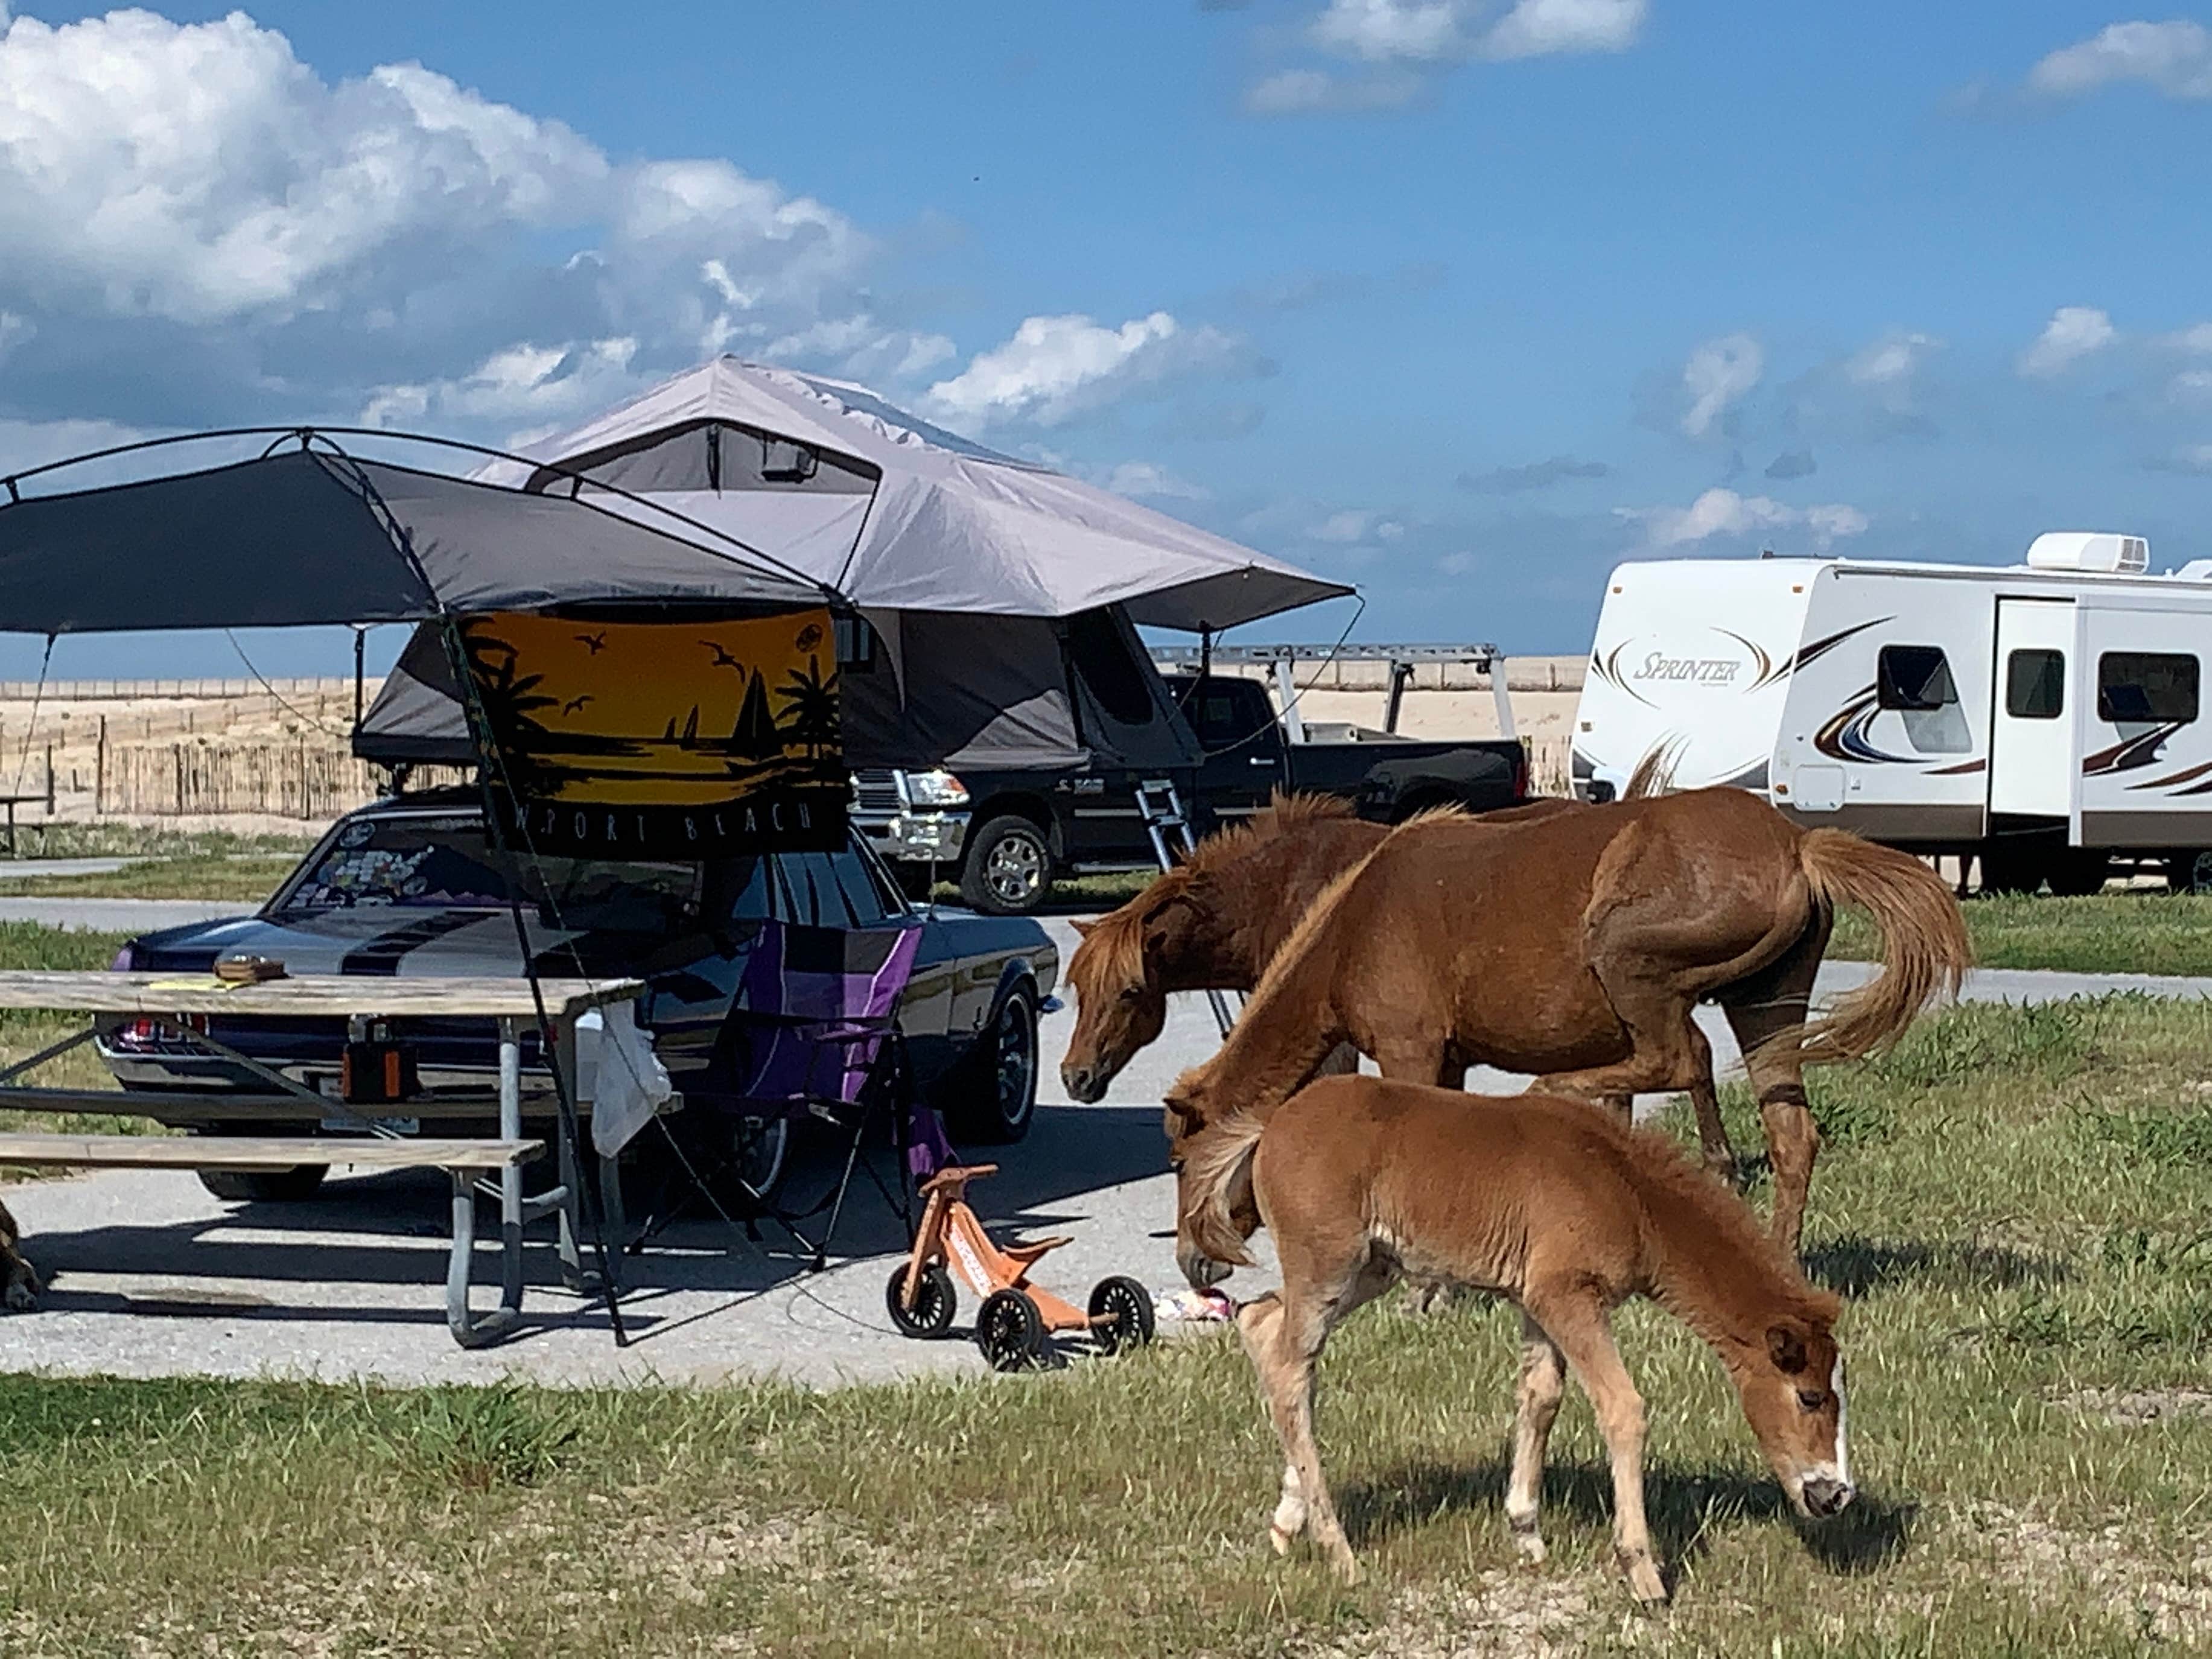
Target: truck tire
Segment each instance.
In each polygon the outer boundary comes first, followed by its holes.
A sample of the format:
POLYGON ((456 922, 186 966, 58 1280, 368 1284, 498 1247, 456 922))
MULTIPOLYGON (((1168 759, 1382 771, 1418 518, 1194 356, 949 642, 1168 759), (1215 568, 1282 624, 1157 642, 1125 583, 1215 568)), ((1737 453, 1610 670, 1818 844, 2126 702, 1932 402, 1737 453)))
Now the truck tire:
POLYGON ((1044 831, 1027 817, 1008 814, 990 818, 969 841, 959 886, 964 902, 974 909, 992 915, 1018 915, 1032 914, 1048 895, 1052 879, 1052 859, 1044 831))
POLYGON ((979 1036, 969 1064, 963 1066, 960 1080, 945 1097, 946 1128, 956 1140, 1005 1145, 1024 1138, 1034 1118, 1039 1066, 1036 992, 1025 983, 1015 986, 1001 1001, 989 1026, 979 1036))
POLYGON ((2212 851, 2185 849, 2169 854, 2166 862, 2166 876, 2169 890, 2175 893, 2195 894, 2212 893, 2212 851))
POLYGON ((211 1195, 229 1202, 285 1202, 303 1200, 316 1194, 327 1175, 328 1165, 308 1164, 282 1170, 203 1170, 197 1172, 200 1182, 211 1195))

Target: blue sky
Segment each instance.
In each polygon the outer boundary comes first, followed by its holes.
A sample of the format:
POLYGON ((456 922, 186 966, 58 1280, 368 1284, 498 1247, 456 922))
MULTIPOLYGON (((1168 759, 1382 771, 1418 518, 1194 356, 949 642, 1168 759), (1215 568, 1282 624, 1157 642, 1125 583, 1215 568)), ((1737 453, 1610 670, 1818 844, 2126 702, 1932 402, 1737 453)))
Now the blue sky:
MULTIPOLYGON (((110 15, 27 0, 0 39, 0 469, 123 434, 243 421, 362 418, 501 441, 559 426, 720 348, 852 375, 998 446, 1048 458, 1229 535, 1362 585, 1366 638, 1492 639, 1517 652, 1586 645, 1605 570, 1620 557, 1814 550, 2004 562, 2045 527, 2145 532, 2160 566, 2211 552, 2201 526, 2212 485, 2212 249, 2185 173, 2212 122, 2212 34, 2196 16, 2073 3, 1738 7, 1679 0, 1281 0, 1138 6, 280 4, 110 15)), ((236 672, 227 643, 64 641, 57 673, 236 672)), ((342 667, 343 648, 322 638, 250 642, 269 672, 342 667)), ((1260 623, 1258 634, 1333 637, 1343 611, 1260 623)))

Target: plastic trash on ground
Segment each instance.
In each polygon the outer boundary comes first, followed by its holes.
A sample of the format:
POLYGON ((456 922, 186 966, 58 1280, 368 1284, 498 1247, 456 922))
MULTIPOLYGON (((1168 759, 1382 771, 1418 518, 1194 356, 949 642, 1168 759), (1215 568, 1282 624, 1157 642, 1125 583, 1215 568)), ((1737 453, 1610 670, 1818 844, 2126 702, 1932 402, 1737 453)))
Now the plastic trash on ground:
POLYGON ((1156 1316, 1160 1321, 1188 1323, 1226 1322, 1234 1320, 1237 1304, 1224 1292, 1216 1289, 1198 1290, 1182 1286, 1154 1291, 1156 1316))

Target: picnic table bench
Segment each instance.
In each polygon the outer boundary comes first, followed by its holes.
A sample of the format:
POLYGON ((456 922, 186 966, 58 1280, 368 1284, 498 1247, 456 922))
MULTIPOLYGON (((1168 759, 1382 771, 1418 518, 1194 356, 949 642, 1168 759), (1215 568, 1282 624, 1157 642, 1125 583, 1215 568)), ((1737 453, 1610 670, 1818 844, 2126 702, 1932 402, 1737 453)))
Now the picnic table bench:
MULTIPOLYGON (((443 1168, 453 1182, 452 1235, 447 1285, 447 1325, 465 1348, 495 1343, 519 1325, 524 1295, 523 1235, 526 1225, 550 1213, 558 1218, 558 1245, 564 1278, 576 1289, 588 1286, 579 1249, 579 1175, 568 1139, 558 1137, 559 1182, 549 1191, 525 1199, 521 1165, 543 1152, 544 1142, 521 1136, 521 1033, 537 1024, 539 997, 554 1032, 556 1064, 574 1086, 577 1021, 589 1011, 635 997, 644 988, 639 980, 541 980, 536 991, 522 978, 310 975, 230 985, 210 973, 0 971, 0 1008, 153 1018, 164 1033, 241 1066, 270 1088, 266 1094, 214 1097, 237 1109, 210 1115, 297 1117, 302 1104, 313 1105, 319 1121, 338 1114, 359 1120, 361 1134, 301 1136, 0 1135, 0 1166, 273 1170, 328 1162, 374 1168, 443 1168), (244 1054, 191 1024, 185 1016, 213 1014, 348 1018, 349 1032, 363 1036, 374 1024, 412 1018, 486 1018, 498 1025, 497 1133, 495 1137, 425 1139, 398 1133, 375 1114, 391 1108, 349 1106, 244 1054), (495 1171, 501 1206, 501 1297, 498 1307, 479 1316, 471 1309, 477 1178, 495 1171)), ((35 1112, 141 1112, 130 1092, 33 1087, 15 1079, 93 1039, 95 1023, 0 1071, 0 1106, 35 1112)))

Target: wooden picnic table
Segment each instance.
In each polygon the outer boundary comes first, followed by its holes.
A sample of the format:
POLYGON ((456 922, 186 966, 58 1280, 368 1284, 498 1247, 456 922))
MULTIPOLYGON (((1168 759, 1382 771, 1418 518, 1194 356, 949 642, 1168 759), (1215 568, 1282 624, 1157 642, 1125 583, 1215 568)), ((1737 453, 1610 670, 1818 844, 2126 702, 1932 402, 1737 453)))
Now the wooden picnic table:
POLYGON ((167 1036, 243 1066, 272 1091, 255 1098, 312 1104, 319 1121, 337 1114, 357 1118, 369 1139, 315 1136, 174 1139, 134 1136, 0 1136, 0 1165, 261 1169, 356 1161, 382 1167, 444 1167, 453 1183, 452 1250, 447 1275, 447 1318, 455 1340, 466 1348, 489 1345, 517 1328, 523 1303, 523 1231, 531 1221, 555 1214, 564 1279, 578 1290, 588 1286, 580 1253, 580 1179, 569 1139, 558 1135, 559 1183, 535 1198, 524 1198, 521 1165, 544 1147, 521 1135, 521 1036, 537 1024, 540 1000, 555 1038, 554 1062, 574 1088, 577 1021, 592 1010, 637 997, 644 987, 637 979, 546 979, 533 988, 524 978, 301 975, 234 986, 206 973, 0 971, 0 1007, 94 1016, 82 1030, 0 1071, 0 1105, 31 1111, 134 1111, 131 1093, 35 1088, 15 1079, 91 1040, 100 1015, 153 1018, 167 1036), (344 1018, 356 1039, 380 1023, 428 1017, 493 1019, 498 1033, 497 1137, 478 1140, 421 1140, 396 1133, 370 1109, 337 1102, 197 1029, 185 1017, 222 1014, 285 1018, 344 1018), (500 1306, 480 1316, 470 1309, 477 1171, 496 1170, 501 1204, 501 1290, 500 1306))

